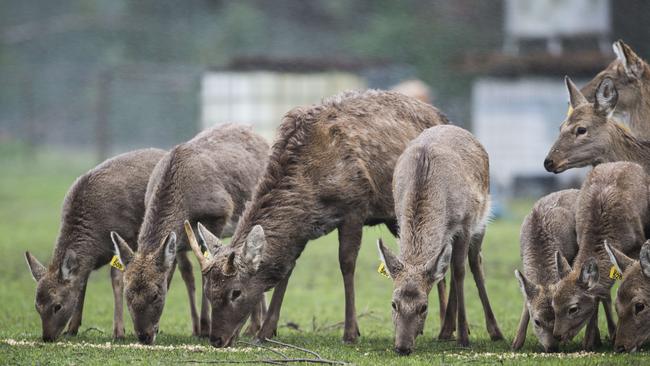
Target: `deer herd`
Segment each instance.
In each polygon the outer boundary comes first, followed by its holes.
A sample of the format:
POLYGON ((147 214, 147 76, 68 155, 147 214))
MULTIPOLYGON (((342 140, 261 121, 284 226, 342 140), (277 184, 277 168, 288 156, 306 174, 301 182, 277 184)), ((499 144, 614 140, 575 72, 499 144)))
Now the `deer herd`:
MULTIPOLYGON (((158 149, 137 150, 109 159, 77 179, 67 193, 62 207, 61 226, 50 265, 46 267, 27 251, 24 256, 37 285, 35 305, 42 321, 42 340, 53 341, 63 333, 76 335, 81 324, 86 286, 91 272, 110 262, 114 301, 113 338, 124 338, 123 296, 139 342, 154 344, 171 280, 177 265, 187 289, 193 336, 208 337, 214 347, 232 346, 248 320, 245 332, 261 342, 276 335, 281 306, 294 266, 308 242, 338 229, 338 257, 344 286, 345 304, 343 342, 355 343, 360 335, 355 306, 355 268, 364 226, 384 224, 399 241, 399 255, 378 240, 379 256, 394 287, 391 300, 395 351, 406 356, 414 350, 416 337, 423 332, 431 289, 437 287, 441 325, 439 340, 455 339, 459 346, 469 346, 469 331, 464 290, 465 264, 467 260, 484 312, 487 331, 492 340, 504 339, 488 299, 482 267, 482 242, 490 215, 489 156, 478 140, 466 130, 450 125, 445 115, 432 106, 399 93, 373 90, 362 92, 346 92, 324 100, 320 105, 294 108, 284 116, 272 148, 249 128, 228 124, 209 129, 166 152, 158 149), (196 256, 201 272, 200 311, 195 302, 195 282, 189 250, 196 256), (267 309, 265 292, 274 290, 267 309), (221 242, 223 237, 233 237, 228 245, 221 242), (445 278, 450 271, 448 295, 445 278)), ((590 351, 602 345, 597 315, 601 304, 607 320, 607 334, 616 351, 634 352, 650 337, 650 241, 644 242, 650 230, 650 139, 650 67, 620 40, 614 43, 616 59, 581 90, 567 77, 570 110, 543 164, 548 172, 560 173, 574 167, 594 166, 579 189, 562 190, 539 199, 523 222, 520 236, 522 271, 514 270, 525 301, 512 349, 523 347, 529 323, 545 351, 557 351, 586 326, 583 348, 590 351), (618 325, 612 307, 611 287, 620 280, 615 303, 618 325)))

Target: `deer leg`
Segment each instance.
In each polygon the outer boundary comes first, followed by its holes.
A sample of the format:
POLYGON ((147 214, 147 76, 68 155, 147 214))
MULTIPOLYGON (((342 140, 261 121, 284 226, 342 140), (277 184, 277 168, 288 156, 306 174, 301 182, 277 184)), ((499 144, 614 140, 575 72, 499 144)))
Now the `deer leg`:
POLYGON ((78 296, 76 305, 74 309, 72 317, 69 323, 65 334, 71 336, 76 336, 81 325, 82 321, 82 315, 85 297, 86 288, 87 284, 87 278, 81 281, 81 288, 78 296))
POLYGON ((470 238, 467 232, 460 234, 456 241, 452 255, 452 274, 454 277, 454 286, 456 290, 457 324, 457 342, 459 346, 464 347, 469 346, 469 335, 468 324, 466 314, 464 292, 465 262, 467 257, 470 238))
POLYGON ((340 269, 343 276, 345 295, 345 316, 343 342, 350 344, 356 342, 360 334, 356 316, 355 304, 354 275, 357 258, 361 243, 363 224, 355 220, 350 221, 346 220, 339 228, 339 259, 340 269))
POLYGON ((493 341, 498 340, 502 340, 503 336, 500 330, 489 301, 485 286, 485 280, 482 268, 482 263, 481 248, 484 235, 484 231, 473 237, 470 243, 468 257, 469 264, 478 292, 481 303, 484 311, 487 331, 493 341))
POLYGON ((527 329, 530 319, 530 315, 525 302, 524 302, 521 316, 516 335, 513 341, 511 346, 513 350, 520 350, 525 342, 527 329))
POLYGON ((448 340, 453 339, 453 334, 456 329, 457 300, 456 293, 455 280, 453 274, 453 267, 451 270, 452 274, 450 277, 450 286, 448 301, 445 315, 438 338, 440 340, 448 340))
POLYGON ((246 336, 253 337, 258 333, 262 326, 263 321, 266 313, 266 308, 265 295, 263 294, 262 300, 256 305, 250 317, 250 321, 247 328, 244 333, 246 336))
POLYGON ((187 255, 187 251, 177 252, 176 258, 181 275, 186 287, 188 295, 190 308, 190 312, 192 324, 192 336, 201 336, 199 318, 196 307, 195 296, 195 280, 192 265, 187 255))
POLYGON ((445 317, 447 304, 446 291, 446 280, 444 276, 438 283, 437 286, 438 295, 439 299, 439 313, 441 325, 443 322, 445 317))
POLYGON ((201 299, 200 322, 200 337, 210 337, 210 305, 209 301, 205 292, 206 278, 202 274, 201 278, 202 282, 201 291, 201 299))
POLYGON ((602 344, 598 327, 598 302, 597 302, 593 313, 587 324, 583 341, 583 349, 587 351, 592 351, 597 348, 602 346, 602 344))
POLYGON ((615 339, 616 327, 616 323, 613 318, 612 303, 611 296, 607 296, 602 302, 603 307, 607 321, 608 333, 609 338, 613 345, 615 339))
POLYGON ((255 338, 259 342, 263 342, 266 338, 271 338, 277 334, 277 325, 283 300, 291 273, 293 271, 290 271, 283 280, 278 283, 274 289, 270 304, 262 325, 255 338))
POLYGON ((113 332, 113 339, 123 339, 125 336, 125 331, 123 315, 123 294, 124 290, 123 285, 123 272, 111 266, 110 270, 110 274, 112 287, 114 300, 114 309, 113 332))

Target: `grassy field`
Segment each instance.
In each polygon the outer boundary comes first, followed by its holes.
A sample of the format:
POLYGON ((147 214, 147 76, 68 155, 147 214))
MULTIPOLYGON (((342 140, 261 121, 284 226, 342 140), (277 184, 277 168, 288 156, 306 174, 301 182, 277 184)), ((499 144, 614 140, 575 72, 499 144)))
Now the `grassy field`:
MULTIPOLYGON (((378 257, 375 242, 380 236, 394 248, 394 240, 384 227, 367 228, 357 267, 357 308, 362 336, 358 344, 350 346, 341 344, 343 312, 343 289, 337 259, 337 245, 335 233, 310 243, 298 262, 290 282, 281 316, 278 340, 315 350, 324 358, 359 364, 455 364, 468 362, 494 364, 619 364, 624 365, 647 364, 650 360, 643 351, 634 355, 614 355, 607 340, 600 353, 579 353, 581 335, 563 349, 566 353, 548 355, 541 353, 531 329, 523 352, 512 353, 509 348, 521 311, 522 299, 512 271, 519 266, 518 234, 520 222, 532 202, 520 202, 512 205, 511 217, 490 223, 483 247, 488 292, 506 341, 491 342, 485 330, 483 314, 469 271, 466 286, 472 347, 460 350, 454 342, 440 342, 435 339, 439 329, 435 290, 431 298, 431 310, 424 334, 418 338, 416 351, 409 357, 399 357, 392 350, 392 326, 390 312, 391 281, 377 274, 378 257)), ((136 342, 127 314, 127 340, 114 343, 111 338, 113 304, 108 269, 104 267, 92 275, 88 287, 82 327, 77 338, 63 338, 56 344, 40 343, 40 320, 34 308, 35 285, 22 256, 27 248, 44 263, 49 261, 59 225, 59 210, 64 194, 74 178, 92 166, 88 158, 71 156, 62 157, 40 154, 31 159, 17 158, 0 148, 0 333, 0 364, 168 364, 254 360, 281 357, 268 350, 241 343, 236 349, 220 350, 210 347, 207 340, 192 337, 185 289, 179 275, 175 275, 161 323, 156 347, 133 346, 136 342)), ((291 357, 310 356, 275 345, 269 345, 291 357)))

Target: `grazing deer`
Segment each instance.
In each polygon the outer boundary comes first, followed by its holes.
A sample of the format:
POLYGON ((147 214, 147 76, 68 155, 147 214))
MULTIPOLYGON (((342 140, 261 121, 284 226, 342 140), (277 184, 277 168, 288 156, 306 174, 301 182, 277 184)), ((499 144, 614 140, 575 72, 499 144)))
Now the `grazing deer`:
POLYGON ((613 47, 616 58, 606 69, 601 72, 582 88, 582 93, 591 101, 595 101, 598 87, 604 79, 611 79, 619 93, 619 101, 612 115, 615 119, 628 125, 633 135, 642 140, 650 140, 650 124, 647 117, 650 113, 650 67, 647 63, 634 53, 632 49, 621 40, 614 42, 613 47))
POLYGON ((154 342, 172 274, 177 263, 188 292, 193 335, 209 336, 209 306, 203 294, 200 319, 197 314, 194 297, 195 289, 192 266, 187 256, 188 244, 183 238, 177 242, 175 233, 182 229, 184 220, 189 220, 194 226, 199 220, 218 236, 229 236, 242 213, 246 202, 250 200, 254 189, 266 163, 269 147, 265 140, 249 128, 235 125, 224 125, 203 131, 191 140, 175 147, 163 157, 154 170, 147 188, 144 219, 138 238, 138 251, 133 254, 126 242, 116 233, 112 234, 117 252, 126 267, 124 276, 127 305, 133 321, 135 332, 141 343, 150 344, 154 342))
POLYGON ((295 108, 285 115, 272 150, 266 172, 238 225, 230 245, 220 246, 211 259, 203 258, 197 245, 192 246, 207 277, 206 287, 212 308, 211 344, 217 347, 228 346, 233 343, 240 328, 267 290, 275 288, 262 328, 255 337, 261 340, 272 337, 276 330, 282 301, 292 269, 308 241, 322 236, 337 228, 339 233, 339 260, 345 288, 345 311, 344 342, 355 342, 359 335, 355 312, 354 274, 357 255, 360 247, 363 226, 384 223, 396 234, 396 226, 391 184, 396 161, 409 142, 430 126, 447 123, 447 118, 432 106, 394 92, 367 91, 343 93, 325 100, 321 105, 295 108))
POLYGON ((559 281, 560 277, 559 273, 549 268, 555 268, 556 252, 560 253, 567 261, 572 262, 578 250, 575 222, 576 205, 579 193, 577 189, 569 189, 550 194, 538 200, 524 220, 521 228, 520 241, 521 256, 523 264, 523 273, 515 269, 515 275, 519 282, 520 287, 525 300, 516 336, 511 346, 515 350, 520 349, 524 344, 529 321, 533 318, 533 328, 536 335, 546 352, 556 352, 559 348, 558 340, 553 337, 554 319, 554 313, 551 303, 553 291, 553 285, 559 281))
MULTIPOLYGON (((164 150, 152 149, 142 149, 119 155, 104 162, 78 178, 67 192, 62 209, 60 230, 56 243, 51 264, 47 268, 28 252, 24 254, 33 277, 37 283, 35 306, 42 320, 42 339, 47 342, 54 341, 67 325, 67 335, 76 335, 81 324, 86 287, 90 273, 108 263, 113 255, 113 247, 109 234, 111 230, 120 230, 128 238, 136 238, 144 213, 144 198, 148 179, 154 167, 164 154, 164 150)), ((111 267, 111 278, 115 303, 113 329, 113 338, 124 338, 122 273, 111 267)))
POLYGON ((469 344, 463 285, 466 256, 469 262, 484 310, 488 332, 493 340, 503 338, 493 314, 485 288, 480 252, 490 208, 489 185, 489 164, 487 152, 471 133, 459 127, 448 125, 442 125, 427 129, 411 143, 397 161, 393 179, 393 192, 400 239, 400 255, 396 256, 378 240, 379 253, 394 284, 392 299, 392 315, 395 328, 395 351, 405 355, 412 353, 416 337, 423 332, 428 306, 428 296, 434 284, 443 278, 451 262, 452 278, 447 312, 440 334, 440 339, 449 339, 455 326, 456 314, 458 322, 458 342, 462 347, 469 344))
POLYGON ((639 260, 632 259, 620 251, 606 244, 606 249, 612 262, 622 277, 622 282, 619 287, 616 299, 616 309, 618 316, 618 322, 614 345, 614 349, 618 352, 634 352, 644 344, 650 337, 650 240, 644 243, 639 254, 639 260))
POLYGON ((638 140, 623 126, 612 120, 610 116, 617 104, 618 94, 613 81, 608 78, 603 79, 598 88, 595 102, 590 104, 568 77, 565 80, 569 92, 570 102, 574 110, 561 125, 559 137, 552 147, 544 162, 545 169, 550 172, 559 173, 571 168, 589 166, 607 162, 624 161, 636 162, 645 168, 646 172, 650 173, 650 142, 638 140))
POLYGON ((610 339, 614 338, 615 326, 611 313, 611 296, 610 291, 614 280, 603 274, 608 273, 611 265, 604 245, 605 241, 615 248, 627 254, 638 253, 641 244, 644 240, 650 217, 648 210, 648 178, 642 167, 637 164, 629 162, 617 162, 597 165, 588 175, 581 189, 576 214, 576 226, 579 248, 572 267, 558 254, 556 261, 557 269, 561 278, 555 287, 552 303, 555 315, 553 335, 562 342, 568 341, 576 335, 585 323, 589 322, 583 343, 584 348, 591 350, 600 345, 600 338, 597 324, 598 318, 598 301, 602 302, 604 306, 610 339))

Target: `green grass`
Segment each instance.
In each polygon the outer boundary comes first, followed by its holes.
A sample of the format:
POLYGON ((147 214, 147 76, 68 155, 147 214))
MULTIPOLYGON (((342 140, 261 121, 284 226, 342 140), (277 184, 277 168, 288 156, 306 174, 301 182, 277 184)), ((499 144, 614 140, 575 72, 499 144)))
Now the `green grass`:
MULTIPOLYGON (((366 314, 359 319, 362 335, 358 344, 350 346, 341 344, 342 329, 332 325, 343 320, 343 292, 337 257, 337 243, 335 233, 310 243, 299 260, 290 281, 281 316, 278 340, 302 346, 317 351, 325 358, 360 364, 453 364, 470 362, 494 364, 535 364, 541 362, 552 364, 647 364, 648 359, 644 351, 633 355, 615 355, 607 341, 600 354, 563 354, 547 355, 542 353, 531 330, 523 352, 511 353, 509 348, 521 311, 522 299, 512 271, 520 266, 518 244, 519 224, 532 202, 516 202, 511 218, 490 223, 483 247, 488 292, 499 323, 507 341, 491 342, 485 330, 483 314, 469 271, 466 286, 471 347, 459 350, 454 342, 440 342, 435 339, 439 328, 435 290, 431 297, 431 310, 424 334, 418 338, 416 351, 410 357, 399 357, 392 350, 393 331, 390 314, 391 281, 375 273, 378 263, 375 241, 380 236, 394 248, 394 240, 384 227, 367 228, 357 266, 356 279, 358 314, 366 314), (298 324, 299 330, 285 326, 289 322, 298 324)), ((44 344, 40 342, 40 320, 33 306, 35 287, 22 255, 27 248, 43 262, 49 261, 59 225, 59 209, 66 190, 76 177, 92 166, 91 160, 82 157, 36 154, 32 159, 12 158, 1 149, 0 164, 2 171, 0 185, 0 364, 123 364, 127 363, 174 364, 184 361, 246 360, 279 357, 267 351, 242 345, 237 350, 224 351, 211 348, 206 340, 192 337, 185 287, 179 275, 175 275, 161 322, 157 345, 199 345, 195 350, 170 347, 166 349, 135 349, 121 347, 135 343, 130 320, 126 313, 127 340, 113 343, 111 336, 113 303, 108 271, 105 267, 93 273, 88 286, 83 323, 78 337, 60 339, 63 344, 44 344), (10 346, 7 339, 36 343, 10 346)), ((568 352, 578 352, 582 335, 563 348, 568 352)), ((300 352, 285 350, 292 357, 304 356, 300 352)))

